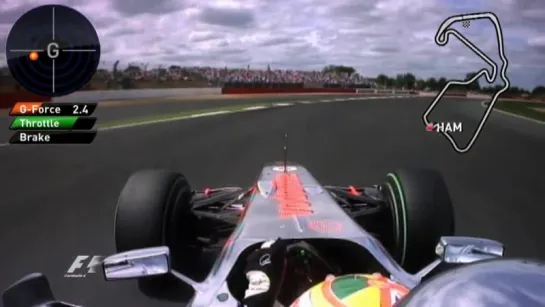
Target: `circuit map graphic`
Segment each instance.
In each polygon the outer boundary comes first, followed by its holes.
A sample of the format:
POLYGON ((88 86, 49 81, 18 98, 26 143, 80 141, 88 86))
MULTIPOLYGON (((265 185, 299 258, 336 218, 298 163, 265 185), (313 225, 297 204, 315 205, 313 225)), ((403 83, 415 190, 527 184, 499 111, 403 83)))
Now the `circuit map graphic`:
POLYGON ((433 110, 452 84, 453 85, 469 85, 484 75, 487 82, 492 84, 498 76, 498 65, 493 61, 482 51, 455 29, 449 27, 456 22, 463 22, 464 27, 467 27, 468 21, 482 19, 488 19, 494 24, 498 46, 498 50, 501 61, 500 77, 505 85, 493 95, 483 116, 480 120, 478 126, 473 135, 467 144, 463 146, 459 145, 448 131, 441 132, 447 139, 450 143, 455 151, 462 154, 468 152, 475 143, 491 113, 500 95, 510 88, 510 82, 506 74, 507 73, 508 61, 505 54, 502 28, 498 18, 494 13, 488 12, 477 13, 450 16, 440 25, 435 37, 435 43, 440 46, 445 46, 449 41, 449 35, 453 35, 488 64, 492 67, 492 73, 483 67, 477 74, 468 80, 451 80, 447 82, 443 89, 439 92, 423 114, 423 122, 427 126, 433 123, 428 120, 428 116, 433 110))

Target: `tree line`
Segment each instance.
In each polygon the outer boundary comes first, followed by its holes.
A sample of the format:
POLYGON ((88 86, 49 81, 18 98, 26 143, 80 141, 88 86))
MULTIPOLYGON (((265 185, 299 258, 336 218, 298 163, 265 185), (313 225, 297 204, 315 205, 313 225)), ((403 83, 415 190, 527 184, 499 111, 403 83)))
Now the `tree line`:
MULTIPOLYGON (((395 76, 390 76, 383 74, 379 74, 374 81, 378 87, 389 88, 401 88, 419 90, 424 90, 437 91, 442 89, 448 82, 447 78, 443 77, 436 78, 432 77, 426 79, 418 78, 412 73, 406 73, 402 74, 398 74, 395 76)), ((460 90, 487 93, 494 93, 501 89, 502 85, 481 86, 478 81, 477 81, 467 86, 451 86, 452 90, 460 90)), ((531 90, 526 89, 514 86, 512 86, 505 92, 508 94, 524 95, 541 96, 545 95, 545 86, 538 86, 531 90)), ((329 73, 333 72, 338 73, 355 73, 356 71, 353 67, 340 65, 329 65, 324 67, 323 71, 329 73)), ((474 77, 478 72, 470 72, 465 75, 465 80, 468 80, 474 77)))

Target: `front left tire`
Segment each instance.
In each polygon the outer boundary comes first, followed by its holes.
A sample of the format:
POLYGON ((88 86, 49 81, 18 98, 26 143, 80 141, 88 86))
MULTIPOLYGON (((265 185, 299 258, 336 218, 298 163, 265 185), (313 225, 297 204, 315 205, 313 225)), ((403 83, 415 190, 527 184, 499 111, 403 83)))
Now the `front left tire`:
POLYGON ((118 200, 115 217, 115 239, 116 249, 118 253, 130 250, 165 245, 175 251, 179 245, 177 241, 189 242, 193 236, 194 230, 190 224, 191 216, 191 204, 192 190, 186 178, 181 173, 159 170, 144 170, 135 173, 130 177, 122 190, 118 200), (179 237, 174 238, 175 233, 179 237))
MULTIPOLYGON (((160 246, 169 246, 172 268, 183 271, 187 268, 191 268, 194 259, 200 255, 200 249, 194 244, 196 239, 196 220, 191 211, 192 190, 185 176, 179 173, 161 170, 145 170, 137 172, 130 176, 120 194, 116 208, 114 228, 115 245, 118 253, 136 249, 160 246)), ((172 293, 180 293, 183 286, 171 275, 138 279, 138 286, 141 292, 150 297, 163 299, 172 296, 172 293)))

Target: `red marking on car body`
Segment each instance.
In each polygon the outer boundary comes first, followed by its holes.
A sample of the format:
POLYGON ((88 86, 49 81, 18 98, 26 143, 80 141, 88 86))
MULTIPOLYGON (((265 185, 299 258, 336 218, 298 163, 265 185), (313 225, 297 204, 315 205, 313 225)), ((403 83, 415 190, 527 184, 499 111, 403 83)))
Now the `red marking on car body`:
POLYGON ((350 185, 348 188, 350 193, 353 195, 357 196, 361 195, 361 193, 357 191, 357 190, 354 186, 350 185))
POLYGON ((317 232, 324 233, 338 233, 342 231, 343 227, 342 223, 337 221, 331 220, 312 220, 307 223, 308 228, 317 232))
POLYGON ((288 218, 294 216, 300 217, 304 216, 308 216, 312 214, 311 204, 309 202, 305 191, 299 178, 296 173, 280 173, 274 178, 275 190, 275 198, 279 204, 279 214, 280 218, 288 218))
POLYGON ((209 195, 211 191, 209 188, 207 188, 204 190, 204 194, 207 196, 209 196, 209 195))

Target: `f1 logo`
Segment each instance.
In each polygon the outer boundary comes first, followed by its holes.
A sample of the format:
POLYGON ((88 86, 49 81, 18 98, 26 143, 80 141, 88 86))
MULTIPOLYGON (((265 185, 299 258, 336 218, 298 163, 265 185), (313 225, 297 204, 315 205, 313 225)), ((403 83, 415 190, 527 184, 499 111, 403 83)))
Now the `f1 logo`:
POLYGON ((81 278, 86 277, 86 273, 96 273, 96 268, 101 265, 104 257, 102 256, 78 255, 74 261, 69 268, 64 276, 70 278, 81 278), (75 272, 78 271, 78 273, 75 272))

